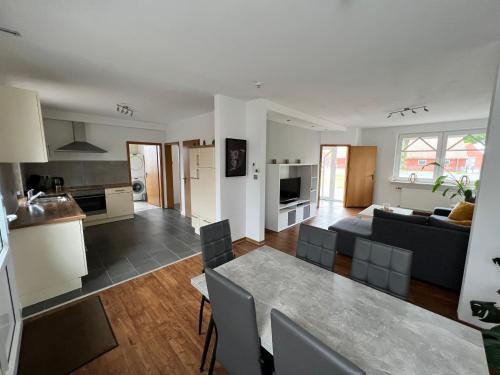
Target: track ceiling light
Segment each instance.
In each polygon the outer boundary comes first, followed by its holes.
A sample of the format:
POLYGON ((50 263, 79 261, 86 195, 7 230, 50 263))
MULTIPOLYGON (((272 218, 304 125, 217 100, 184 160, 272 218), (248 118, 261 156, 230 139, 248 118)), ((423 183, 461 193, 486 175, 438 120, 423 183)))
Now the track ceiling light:
POLYGON ((429 112, 429 110, 427 106, 417 106, 413 107, 406 107, 402 109, 389 112, 387 116, 387 118, 391 118, 393 114, 399 114, 403 117, 405 117, 405 114, 408 113, 417 114, 417 110, 422 109, 426 112, 429 112))

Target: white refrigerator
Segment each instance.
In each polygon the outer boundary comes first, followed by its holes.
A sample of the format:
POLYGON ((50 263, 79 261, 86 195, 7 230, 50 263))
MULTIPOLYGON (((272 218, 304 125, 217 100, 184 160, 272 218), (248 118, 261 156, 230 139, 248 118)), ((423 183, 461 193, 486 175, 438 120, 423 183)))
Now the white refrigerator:
POLYGON ((8 238, 8 224, 2 196, 0 194, 0 375, 15 375, 17 371, 21 338, 22 326, 21 309, 18 298, 15 284, 14 269, 10 252, 8 238))

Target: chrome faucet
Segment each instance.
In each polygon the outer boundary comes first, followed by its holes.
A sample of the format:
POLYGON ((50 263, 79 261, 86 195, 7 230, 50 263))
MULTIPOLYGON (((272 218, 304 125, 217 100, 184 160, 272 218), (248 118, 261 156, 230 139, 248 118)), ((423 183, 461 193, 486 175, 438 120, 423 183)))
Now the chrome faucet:
POLYGON ((33 201, 37 199, 38 197, 46 195, 45 194, 45 193, 41 191, 36 194, 34 194, 34 189, 30 189, 27 193, 27 202, 26 200, 27 205, 29 205, 33 203, 33 201))

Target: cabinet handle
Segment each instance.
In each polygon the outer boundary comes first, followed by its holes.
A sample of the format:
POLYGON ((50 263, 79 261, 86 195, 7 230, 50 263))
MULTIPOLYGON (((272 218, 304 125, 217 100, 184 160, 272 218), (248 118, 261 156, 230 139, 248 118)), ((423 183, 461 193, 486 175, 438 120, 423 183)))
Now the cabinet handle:
POLYGON ((198 167, 199 165, 199 154, 196 155, 196 161, 198 167))

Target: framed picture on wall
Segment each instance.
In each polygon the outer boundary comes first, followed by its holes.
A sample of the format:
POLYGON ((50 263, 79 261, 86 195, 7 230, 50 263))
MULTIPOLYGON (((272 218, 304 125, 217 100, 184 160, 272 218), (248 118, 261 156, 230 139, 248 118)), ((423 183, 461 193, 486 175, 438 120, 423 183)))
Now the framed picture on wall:
POLYGON ((246 140, 226 138, 226 177, 246 176, 246 160, 247 144, 246 140))

